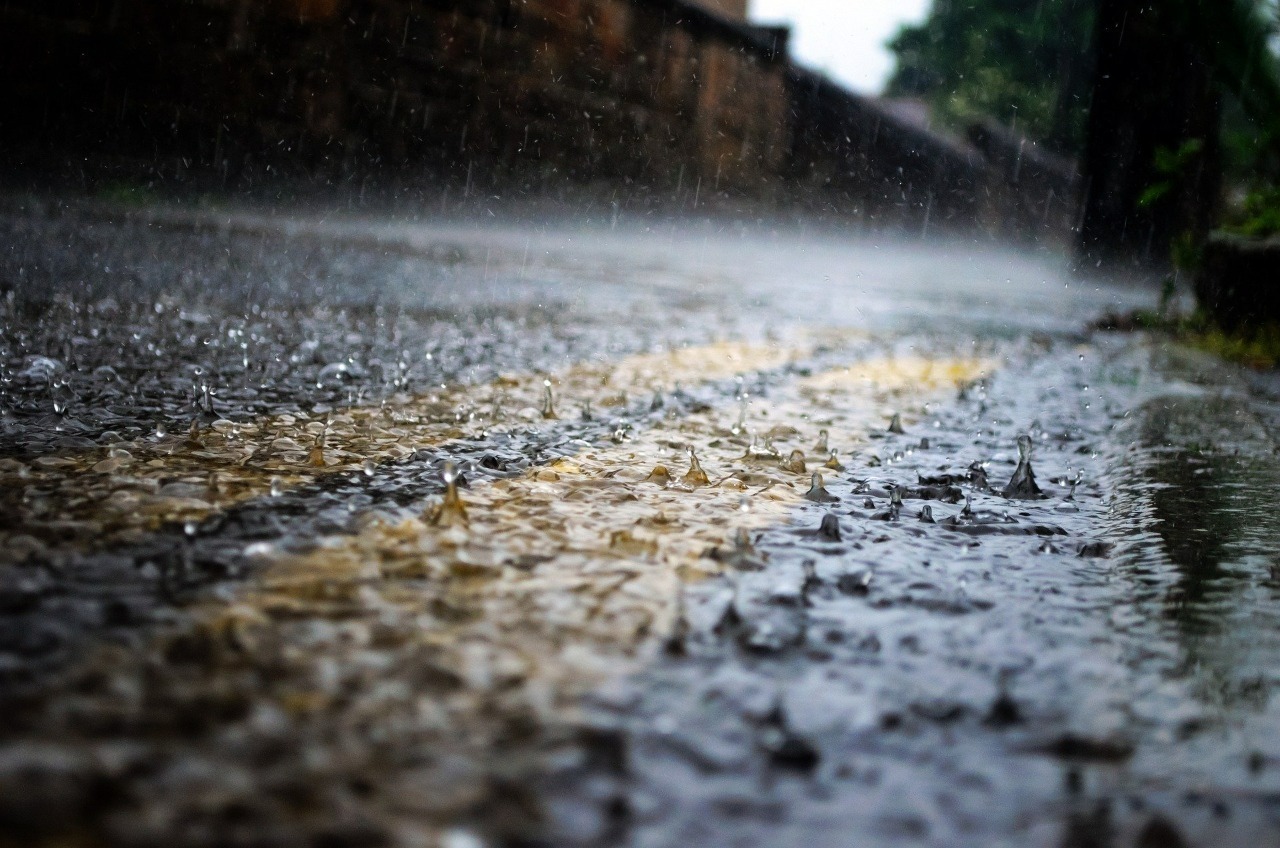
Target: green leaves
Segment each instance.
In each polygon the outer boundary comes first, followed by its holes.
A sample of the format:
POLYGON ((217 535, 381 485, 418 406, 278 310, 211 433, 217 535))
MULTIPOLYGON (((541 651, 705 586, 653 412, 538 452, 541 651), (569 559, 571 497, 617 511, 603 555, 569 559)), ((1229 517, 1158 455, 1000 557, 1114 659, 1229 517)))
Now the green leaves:
POLYGON ((1154 169, 1162 178, 1147 188, 1139 197, 1137 205, 1141 208, 1150 207, 1175 189, 1180 178, 1204 149, 1203 139, 1187 139, 1176 150, 1165 147, 1157 148, 1154 159, 1154 169))
POLYGON ((1093 15, 1091 0, 966 0, 962 2, 938 2, 922 25, 905 27, 888 45, 898 57, 898 66, 886 89, 889 95, 925 98, 943 122, 958 125, 989 116, 1070 153, 1081 143, 1089 101, 1088 52, 1093 15))

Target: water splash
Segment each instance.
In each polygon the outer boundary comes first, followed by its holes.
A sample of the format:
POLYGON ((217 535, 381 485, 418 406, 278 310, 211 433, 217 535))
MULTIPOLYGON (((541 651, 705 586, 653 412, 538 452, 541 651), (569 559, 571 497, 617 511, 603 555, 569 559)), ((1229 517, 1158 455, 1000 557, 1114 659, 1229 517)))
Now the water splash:
POLYGON ((818 532, 819 536, 830 541, 838 542, 842 540, 842 536, 838 517, 833 513, 828 512, 824 514, 821 520, 818 532))
POLYGON ((766 565, 764 558, 757 552, 751 539, 750 532, 744 527, 740 527, 735 530, 732 540, 732 545, 728 550, 716 549, 711 552, 711 557, 730 566, 735 569, 745 571, 758 571, 764 569, 766 565))
POLYGON ((797 449, 791 452, 786 459, 780 463, 780 467, 784 470, 799 474, 803 474, 807 473, 804 451, 797 449))
POLYGON ((905 430, 902 424, 900 413, 894 412, 887 428, 887 433, 898 434, 905 434, 905 430))
POLYGON ((437 527, 448 527, 467 526, 469 521, 466 509, 457 489, 459 474, 457 466, 451 461, 444 464, 441 475, 446 487, 443 501, 432 509, 429 516, 429 521, 437 527))
POLYGON ((1036 483, 1031 463, 1031 456, 1033 448, 1032 440, 1028 434, 1018 435, 1019 462, 1013 476, 1002 492, 1004 497, 1014 499, 1042 499, 1046 497, 1036 483))
POLYGON ((316 435, 314 444, 310 450, 308 461, 309 465, 314 468, 323 468, 326 464, 324 450, 325 452, 327 430, 316 435))
POLYGON ((668 468, 664 465, 657 465, 652 470, 644 482, 652 483, 664 488, 671 484, 672 477, 668 468))
POLYGON ((690 468, 682 478, 682 482, 686 485, 693 488, 709 486, 710 482, 708 475, 702 467, 692 447, 688 447, 688 453, 690 464, 690 468))
POLYGON ((839 498, 833 495, 825 488, 823 476, 818 472, 812 472, 811 483, 811 487, 808 492, 804 495, 805 499, 817 503, 829 503, 839 501, 839 498))
POLYGON ((542 418, 548 420, 553 420, 558 418, 554 406, 554 398, 551 381, 548 379, 544 379, 543 384, 544 389, 541 413, 542 418))

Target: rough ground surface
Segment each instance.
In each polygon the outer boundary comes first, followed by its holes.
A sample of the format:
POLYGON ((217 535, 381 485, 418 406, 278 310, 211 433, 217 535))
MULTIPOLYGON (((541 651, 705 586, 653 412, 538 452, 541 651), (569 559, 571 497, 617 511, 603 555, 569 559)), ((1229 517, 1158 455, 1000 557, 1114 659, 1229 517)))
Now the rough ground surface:
POLYGON ((1280 409, 1264 382, 1141 337, 1081 333, 1093 314, 1142 302, 1147 293, 1104 289, 1063 275, 1051 261, 969 244, 921 246, 721 224, 641 222, 622 229, 490 228, 176 210, 117 212, 7 200, 0 222, 0 711, 0 845, 995 845, 1280 845, 1279 583, 1274 515, 1280 409), (461 509, 441 495, 447 462, 461 471, 461 509), (1016 471, 1020 435, 1031 436, 1033 484, 1016 471))

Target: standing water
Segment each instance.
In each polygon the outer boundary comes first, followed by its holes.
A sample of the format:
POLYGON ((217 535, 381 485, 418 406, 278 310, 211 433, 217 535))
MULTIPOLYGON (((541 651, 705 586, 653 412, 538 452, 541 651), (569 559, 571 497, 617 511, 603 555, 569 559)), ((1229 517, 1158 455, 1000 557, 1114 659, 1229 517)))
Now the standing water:
POLYGON ((3 278, 20 282, 0 304, 0 709, 0 825, 23 842, 197 845, 233 832, 254 843, 656 845, 1269 845, 1280 831, 1276 521, 1278 406, 1227 367, 1140 337, 1084 333, 1093 314, 1155 299, 1069 279, 1050 260, 959 244, 926 246, 677 225, 490 229, 242 216, 229 228, 198 218, 142 226, 73 213, 46 216, 6 210, 3 278))

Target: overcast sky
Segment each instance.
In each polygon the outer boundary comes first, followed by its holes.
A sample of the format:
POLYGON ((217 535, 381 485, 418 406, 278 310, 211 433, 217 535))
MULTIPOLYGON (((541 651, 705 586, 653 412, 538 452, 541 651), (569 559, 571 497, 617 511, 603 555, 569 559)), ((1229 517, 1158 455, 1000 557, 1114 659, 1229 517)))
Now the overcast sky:
POLYGON ((879 93, 892 69, 892 58, 883 45, 903 23, 921 21, 931 4, 931 0, 749 0, 751 19, 763 23, 787 22, 793 26, 791 46, 793 56, 803 64, 824 71, 856 91, 867 93, 879 93))

